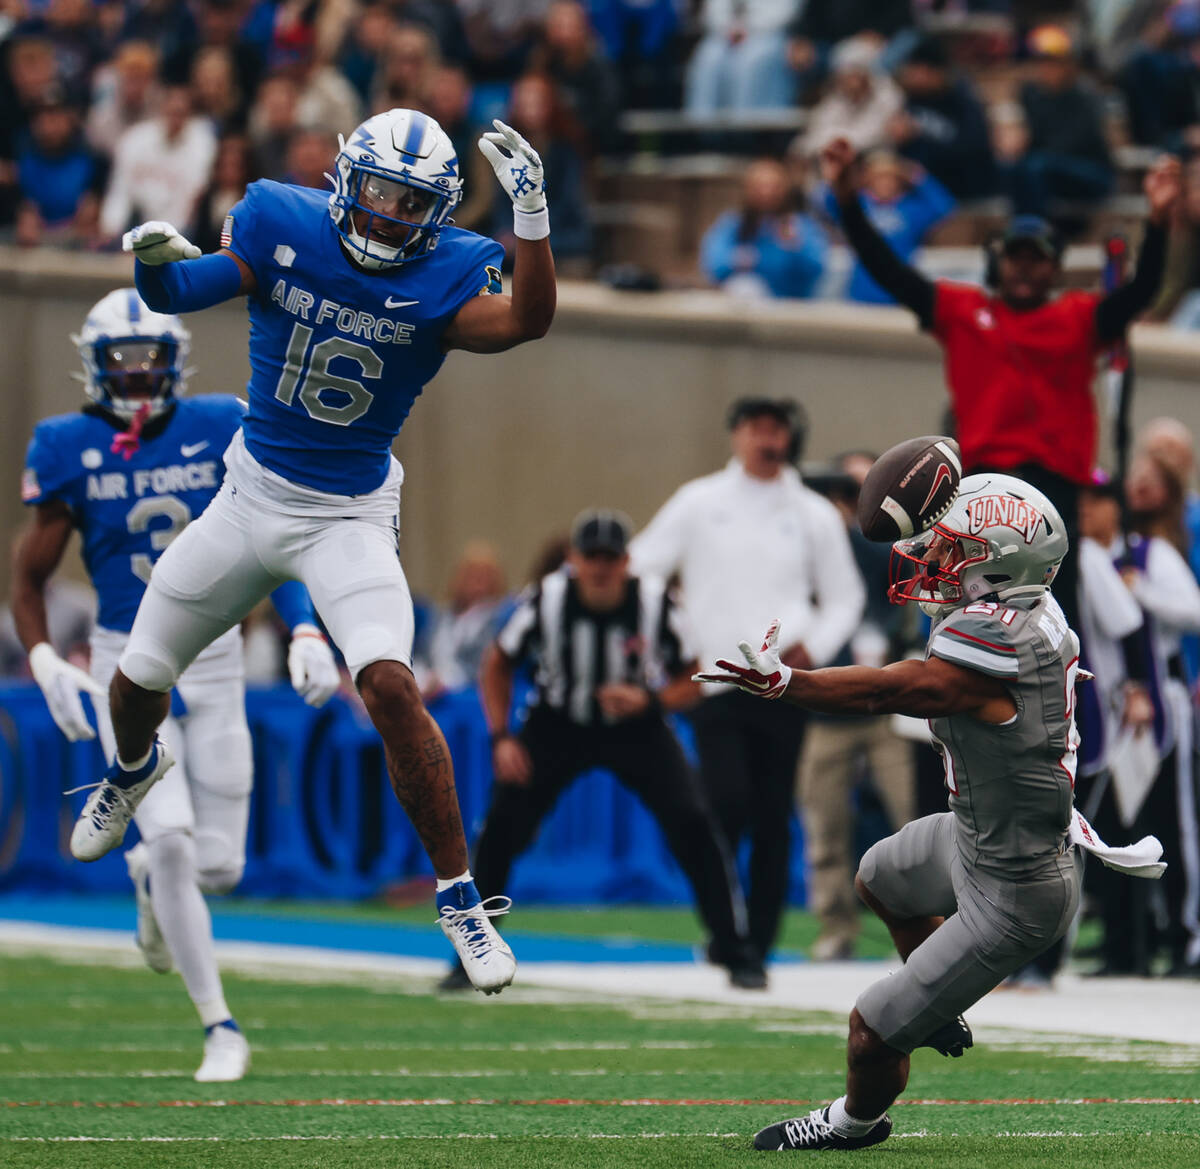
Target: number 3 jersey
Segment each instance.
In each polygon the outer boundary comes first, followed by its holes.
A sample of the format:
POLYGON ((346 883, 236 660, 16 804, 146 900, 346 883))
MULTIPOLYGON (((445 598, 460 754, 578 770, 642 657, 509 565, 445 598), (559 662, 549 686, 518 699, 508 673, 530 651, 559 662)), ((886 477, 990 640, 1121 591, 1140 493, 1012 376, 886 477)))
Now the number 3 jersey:
POLYGON ((1008 607, 992 603, 977 603, 954 609, 934 626, 926 653, 1001 680, 1018 708, 1011 722, 990 725, 967 713, 931 720, 930 726, 944 761, 950 809, 955 815, 958 849, 966 863, 1010 877, 1033 873, 1061 851, 1071 815, 1079 738, 1074 717, 1079 644, 1056 601, 1048 592, 1033 603, 1016 601, 1008 607))
POLYGON ((242 422, 246 406, 229 394, 180 399, 167 416, 150 421, 142 433, 140 446, 128 461, 110 449, 118 430, 94 408, 38 423, 28 449, 22 484, 22 502, 32 506, 59 499, 69 507, 75 527, 81 533, 83 558, 98 597, 98 625, 112 631, 129 632, 155 561, 175 536, 208 505, 221 486, 225 469, 221 457, 242 422))
POLYGON ((327 193, 265 181, 253 182, 228 218, 222 242, 254 271, 258 292, 249 298, 251 378, 248 385, 249 411, 244 424, 245 447, 260 464, 294 483, 336 495, 360 495, 377 489, 389 474, 391 444, 416 399, 444 362, 443 334, 461 307, 479 294, 500 291, 501 246, 493 241, 454 227, 443 228, 436 248, 424 257, 383 271, 365 272, 355 267, 344 253, 329 213, 327 193))

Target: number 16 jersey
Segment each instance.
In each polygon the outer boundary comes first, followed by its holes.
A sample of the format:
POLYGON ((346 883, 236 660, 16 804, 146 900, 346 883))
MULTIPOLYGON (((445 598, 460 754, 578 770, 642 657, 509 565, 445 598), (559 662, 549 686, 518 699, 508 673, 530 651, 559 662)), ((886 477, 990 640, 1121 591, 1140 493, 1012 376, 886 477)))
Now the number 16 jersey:
POLYGON ((499 292, 502 248, 494 241, 454 227, 443 227, 436 249, 420 259, 380 271, 361 271, 346 257, 329 214, 327 193, 264 180, 251 184, 227 220, 222 242, 254 271, 258 291, 249 299, 251 380, 248 385, 249 411, 244 426, 246 448, 258 463, 294 483, 338 496, 361 495, 377 489, 388 476, 391 444, 416 399, 444 362, 443 334, 461 307, 479 294, 499 292))

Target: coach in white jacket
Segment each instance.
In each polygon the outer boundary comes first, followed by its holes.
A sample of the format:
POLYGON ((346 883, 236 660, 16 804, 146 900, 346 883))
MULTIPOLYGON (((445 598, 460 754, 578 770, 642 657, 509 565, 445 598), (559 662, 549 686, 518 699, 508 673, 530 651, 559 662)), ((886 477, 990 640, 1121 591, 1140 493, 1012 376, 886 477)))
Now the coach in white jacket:
MULTIPOLYGON (((733 457, 724 469, 680 487, 630 545, 635 572, 665 578, 679 575, 683 611, 701 662, 712 662, 751 630, 779 617, 788 645, 783 660, 798 668, 826 665, 857 629, 864 609, 864 589, 842 520, 831 502, 804 486, 792 465, 804 439, 804 423, 794 402, 764 398, 740 398, 728 415, 733 457)), ((805 715, 797 706, 760 702, 742 692, 712 686, 693 714, 702 778, 713 808, 734 850, 747 830, 752 842, 748 903, 750 935, 764 962, 774 943, 787 896, 792 792, 805 715)))

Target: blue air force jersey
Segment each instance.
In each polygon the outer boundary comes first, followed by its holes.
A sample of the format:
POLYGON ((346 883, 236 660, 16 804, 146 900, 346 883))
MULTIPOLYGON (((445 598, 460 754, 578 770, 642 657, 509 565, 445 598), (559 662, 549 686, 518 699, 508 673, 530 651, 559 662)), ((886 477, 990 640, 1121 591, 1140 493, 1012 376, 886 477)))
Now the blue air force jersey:
POLYGON ((226 223, 227 246, 254 271, 258 292, 249 299, 251 376, 248 386, 249 412, 244 423, 245 445, 258 462, 290 481, 337 495, 359 495, 380 487, 389 471, 391 445, 417 397, 443 364, 442 335, 463 304, 483 292, 499 292, 502 249, 496 242, 459 228, 443 227, 437 247, 423 258, 382 271, 362 272, 348 260, 329 214, 327 193, 263 180, 251 184, 226 223))
POLYGON ((244 419, 245 404, 229 394, 180 399, 160 431, 152 420, 148 425, 153 437, 142 437, 140 447, 128 461, 110 449, 117 429, 91 412, 53 417, 38 424, 29 445, 22 485, 22 501, 31 506, 59 499, 66 504, 81 535, 83 557, 98 598, 98 625, 110 630, 128 633, 150 577, 152 566, 165 548, 208 505, 220 487, 224 473, 223 453, 244 419))

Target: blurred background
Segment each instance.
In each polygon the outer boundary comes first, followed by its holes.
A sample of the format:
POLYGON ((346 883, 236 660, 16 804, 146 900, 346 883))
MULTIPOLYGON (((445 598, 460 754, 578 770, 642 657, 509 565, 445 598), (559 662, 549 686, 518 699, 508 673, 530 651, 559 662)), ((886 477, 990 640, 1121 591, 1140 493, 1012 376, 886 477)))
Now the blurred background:
MULTIPOLYGON (((809 415, 801 471, 826 495, 853 500, 841 453, 878 451, 910 435, 951 431, 939 349, 856 268, 815 163, 821 146, 843 135, 863 154, 862 195, 890 245, 932 277, 981 281, 985 242, 1017 211, 1047 216, 1069 241, 1062 268, 1068 286, 1098 287, 1107 239, 1118 233, 1136 250, 1145 213, 1141 177, 1163 150, 1184 158, 1186 195, 1171 224, 1166 280, 1133 341, 1138 377, 1134 424, 1165 415, 1199 428, 1200 300, 1200 3, 1153 0, 444 0, 0 0, 0 337, 5 425, 0 430, 0 540, 7 548, 23 521, 16 485, 34 422, 81 405, 71 334, 102 294, 133 279, 119 237, 132 223, 163 218, 212 251, 227 211, 257 177, 324 188, 340 134, 378 110, 410 105, 436 117, 458 147, 466 189, 455 222, 512 246, 510 208, 474 143, 497 116, 527 135, 545 161, 561 306, 549 337, 496 358, 454 354, 417 406, 395 448, 406 468, 401 555, 418 601, 421 682, 453 748, 469 833, 486 812, 491 763, 474 684, 479 655, 522 587, 555 566, 554 548, 581 507, 620 507, 640 529, 682 482, 720 468, 729 456, 726 409, 745 394, 797 401, 809 415), (483 634, 473 656, 460 633, 483 634)), ((283 635, 265 614, 247 629, 257 784, 244 892, 274 896, 361 898, 429 873, 423 853, 388 792, 377 742, 351 693, 315 714, 281 688, 283 635)), ((82 870, 64 860, 59 774, 91 776, 94 748, 65 744, 50 721, 9 628, 0 712, 0 888, 124 890, 119 857, 82 870)), ((516 871, 514 897, 686 901, 686 886, 641 807, 604 776, 575 788, 516 871), (565 856, 584 857, 587 877, 568 890, 550 878, 565 856)), ((245 310, 235 302, 191 317, 194 392, 241 392, 248 372, 245 310)), ((90 595, 76 559, 56 586, 60 653, 86 656, 90 595)), ((914 742, 919 811, 939 806, 940 777, 914 742)), ((856 851, 888 827, 865 783, 856 851)), ((789 865, 792 904, 806 900, 805 853, 797 832, 789 865)))

